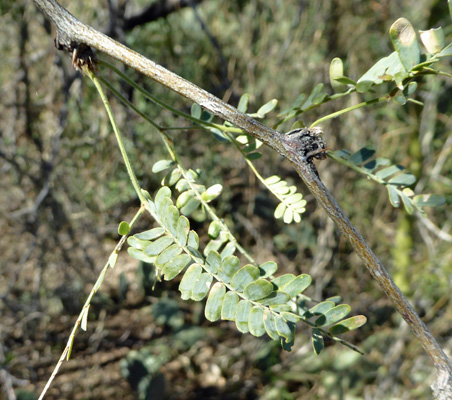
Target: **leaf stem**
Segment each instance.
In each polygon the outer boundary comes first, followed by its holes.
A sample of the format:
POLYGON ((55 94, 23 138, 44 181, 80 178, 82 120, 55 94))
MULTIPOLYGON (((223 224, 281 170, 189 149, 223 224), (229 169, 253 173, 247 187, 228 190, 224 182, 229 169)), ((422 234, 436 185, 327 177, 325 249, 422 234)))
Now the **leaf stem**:
MULTIPOLYGON (((65 359, 69 360, 76 332, 84 319, 88 317, 88 312, 90 305, 92 299, 102 283, 109 267, 113 268, 115 266, 111 264, 112 256, 117 256, 121 249, 128 235, 123 235, 110 255, 108 260, 104 266, 87 299, 75 323, 65 348, 61 356, 43 390, 38 400, 42 400, 65 359)), ((145 209, 144 205, 142 205, 137 212, 129 224, 131 229, 135 223, 143 213, 145 209)))
POLYGON ((106 111, 111 123, 118 145, 130 179, 133 186, 138 197, 142 203, 147 202, 141 191, 141 188, 134 172, 128 156, 119 130, 113 115, 108 99, 103 90, 99 80, 95 73, 88 68, 84 68, 84 71, 92 81, 97 89, 105 107, 106 111))
POLYGON ((311 124, 311 128, 329 119, 335 118, 346 113, 366 106, 372 104, 388 100, 387 96, 382 96, 384 97, 375 98, 371 100, 365 101, 356 105, 338 111, 325 116, 317 120, 311 124))

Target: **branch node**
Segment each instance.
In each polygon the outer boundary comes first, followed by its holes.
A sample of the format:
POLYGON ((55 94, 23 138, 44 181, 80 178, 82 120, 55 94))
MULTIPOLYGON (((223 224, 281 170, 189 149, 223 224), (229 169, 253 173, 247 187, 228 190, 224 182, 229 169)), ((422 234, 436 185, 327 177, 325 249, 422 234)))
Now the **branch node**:
POLYGON ((292 130, 284 135, 283 139, 287 147, 301 157, 310 167, 318 177, 318 174, 316 168, 313 162, 313 158, 320 160, 327 158, 325 152, 328 150, 324 141, 321 136, 323 134, 323 130, 317 126, 313 128, 304 128, 292 130))

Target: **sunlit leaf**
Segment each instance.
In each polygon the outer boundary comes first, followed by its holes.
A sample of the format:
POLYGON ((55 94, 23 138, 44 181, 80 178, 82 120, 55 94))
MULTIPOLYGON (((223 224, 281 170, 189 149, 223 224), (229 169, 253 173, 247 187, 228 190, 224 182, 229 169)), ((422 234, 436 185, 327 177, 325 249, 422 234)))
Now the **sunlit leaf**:
POLYGON ((419 31, 420 37, 421 40, 428 53, 434 54, 439 53, 444 46, 444 30, 440 27, 424 31, 419 31))
POLYGON ((293 340, 293 331, 291 330, 289 326, 278 314, 274 315, 275 321, 275 326, 279 336, 284 337, 287 343, 288 342, 292 342, 293 340))
POLYGON ((198 264, 192 264, 187 270, 184 275, 179 285, 179 290, 181 293, 181 297, 183 300, 187 300, 191 298, 192 291, 195 284, 197 280, 201 274, 203 270, 202 266, 198 264))
POLYGON ((221 315, 221 310, 223 301, 225 296, 226 290, 225 286, 220 282, 216 282, 212 287, 210 291, 209 296, 206 303, 205 311, 205 315, 206 319, 212 322, 218 320, 221 315))
POLYGON ((402 63, 406 70, 409 71, 420 62, 420 52, 414 28, 408 20, 404 18, 400 18, 394 22, 390 29, 390 37, 402 63))
POLYGON ((268 305, 285 304, 290 300, 290 296, 287 293, 279 291, 275 291, 265 298, 256 301, 259 303, 264 305, 268 305))
POLYGON ((196 301, 199 301, 203 299, 207 294, 209 290, 213 280, 213 278, 210 274, 206 273, 202 273, 197 280, 193 288, 191 298, 196 301))
POLYGON ((338 322, 346 316, 351 312, 351 307, 345 303, 340 305, 336 306, 326 312, 318 318, 316 319, 315 324, 317 326, 326 326, 338 322))
POLYGON ((235 293, 236 292, 228 291, 225 295, 222 306, 221 315, 221 319, 235 321, 236 316, 237 306, 239 302, 239 298, 237 294, 235 293))
POLYGON ((134 235, 135 238, 145 240, 152 240, 157 238, 163 235, 165 231, 162 227, 158 227, 134 235))
MULTIPOLYGON (((258 300, 268 296, 273 292, 273 285, 268 281, 264 279, 259 279, 250 283, 244 288, 243 292, 246 297, 250 300, 255 301, 253 300, 258 300)), ((233 280, 234 282, 234 277, 233 280)))
POLYGON ((130 230, 130 226, 127 222, 123 221, 119 224, 118 229, 118 234, 124 236, 129 234, 130 230))
POLYGON ((236 315, 236 320, 235 320, 237 328, 240 332, 245 333, 249 332, 248 322, 250 313, 252 306, 252 305, 249 301, 245 300, 241 300, 238 304, 237 306, 236 315))
POLYGON ((264 322, 264 326, 267 333, 273 340, 278 340, 279 338, 279 334, 276 328, 276 324, 274 316, 272 312, 267 309, 265 309, 263 318, 264 322))
POLYGON ((441 206, 445 204, 445 197, 441 195, 435 194, 423 194, 415 196, 414 196, 413 200, 414 204, 415 204, 420 207, 434 207, 441 206))
POLYGON ((223 282, 227 283, 227 284, 231 282, 231 280, 235 273, 239 270, 240 264, 240 263, 239 259, 235 256, 229 256, 222 260, 221 267, 218 272, 217 274, 220 280, 223 282))
POLYGON ((246 113, 247 110, 250 97, 250 95, 246 93, 242 95, 239 101, 239 103, 237 107, 238 110, 243 113, 246 113))
POLYGON ((383 179, 385 179, 390 176, 395 174, 396 173, 405 169, 403 166, 399 165, 392 165, 392 166, 385 168, 376 172, 375 175, 380 178, 383 179))
POLYGON ((261 277, 264 278, 270 277, 272 275, 276 272, 277 268, 278 268, 276 263, 272 261, 268 261, 260 265, 261 273, 261 277))
POLYGON ((416 182, 416 178, 413 174, 409 173, 404 173, 396 176, 392 178, 388 181, 388 183, 394 185, 409 186, 415 183, 416 182))
POLYGON ((153 173, 157 173, 167 169, 175 165, 175 162, 172 160, 159 160, 153 165, 152 170, 153 173))
POLYGON ((387 185, 387 188, 390 201, 392 205, 396 208, 398 208, 400 204, 400 200, 399 193, 395 187, 391 185, 387 185))
POLYGON ((356 329, 362 326, 366 323, 367 319, 366 317, 362 315, 358 315, 347 319, 342 321, 337 324, 334 325, 329 328, 329 332, 333 335, 339 335, 356 329))
POLYGON ((250 333, 254 336, 259 337, 265 334, 264 317, 264 312, 262 308, 263 307, 255 306, 251 309, 249 316, 248 325, 250 333))
POLYGON ((140 261, 147 263, 154 263, 156 259, 156 257, 152 257, 145 255, 142 251, 138 249, 133 247, 129 247, 127 250, 128 254, 132 257, 140 261))
POLYGON ((180 216, 177 223, 175 235, 176 240, 181 246, 185 246, 187 242, 188 236, 190 229, 190 224, 188 220, 185 216, 180 216))
POLYGON ((276 106, 278 102, 278 100, 277 99, 273 99, 271 100, 262 106, 261 106, 257 112, 258 116, 263 117, 268 113, 272 111, 276 106))
POLYGON ((191 261, 191 257, 187 254, 181 254, 163 266, 162 271, 164 275, 164 279, 168 281, 171 280, 179 274, 191 261))
POLYGON ((342 92, 346 89, 345 88, 344 84, 338 81, 337 78, 339 78, 343 77, 344 73, 343 63, 341 59, 337 57, 331 61, 329 69, 329 75, 330 83, 332 87, 335 92, 342 92))
POLYGON ((157 258, 155 262, 156 266, 159 268, 161 268, 167 263, 173 259, 177 256, 182 253, 182 249, 179 245, 175 244, 172 244, 174 245, 171 245, 162 252, 157 258))
POLYGON ((162 252, 174 242, 172 238, 167 236, 165 236, 154 241, 147 245, 145 249, 144 248, 144 253, 149 256, 156 256, 160 254, 162 252))
POLYGON ((242 292, 245 287, 250 283, 255 281, 260 277, 260 272, 258 268, 250 264, 246 265, 236 272, 232 278, 230 283, 233 288, 240 292, 242 292))

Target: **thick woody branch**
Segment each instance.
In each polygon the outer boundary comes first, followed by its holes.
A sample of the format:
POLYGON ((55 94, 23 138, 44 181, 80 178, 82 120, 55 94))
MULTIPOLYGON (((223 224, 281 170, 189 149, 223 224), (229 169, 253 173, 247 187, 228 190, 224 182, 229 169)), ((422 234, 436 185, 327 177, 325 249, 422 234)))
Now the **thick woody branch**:
POLYGON ((398 311, 408 324, 439 372, 439 376, 434 389, 438 399, 452 398, 451 380, 452 372, 452 364, 428 329, 414 310, 400 290, 395 284, 386 270, 321 181, 311 166, 312 161, 300 154, 298 142, 292 136, 279 133, 244 114, 207 92, 130 49, 77 20, 54 0, 34 0, 38 6, 56 25, 57 31, 56 46, 72 51, 81 45, 93 47, 165 86, 200 105, 213 114, 241 128, 260 140, 292 162, 299 175, 320 204, 351 244, 383 291, 390 299, 398 311))

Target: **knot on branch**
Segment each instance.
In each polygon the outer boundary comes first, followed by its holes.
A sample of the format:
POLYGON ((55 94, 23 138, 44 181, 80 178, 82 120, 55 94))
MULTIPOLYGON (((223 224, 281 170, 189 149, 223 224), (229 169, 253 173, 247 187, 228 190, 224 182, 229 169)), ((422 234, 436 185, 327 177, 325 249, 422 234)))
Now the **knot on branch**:
POLYGON ((310 168, 318 178, 317 170, 313 162, 313 158, 321 160, 326 158, 325 152, 328 150, 324 141, 321 136, 323 132, 321 128, 316 127, 314 128, 304 128, 292 130, 283 136, 285 143, 300 161, 307 163, 310 168))
POLYGON ((286 143, 291 147, 291 149, 300 155, 308 161, 312 161, 312 158, 321 159, 325 159, 326 157, 325 151, 327 150, 325 143, 321 136, 323 132, 321 128, 315 127, 307 129, 309 128, 296 129, 286 133, 285 138, 286 143))
POLYGON ((57 29, 55 40, 55 47, 59 50, 63 50, 72 53, 72 64, 73 68, 80 71, 84 68, 88 68, 92 71, 97 71, 97 58, 92 48, 85 44, 76 42, 70 39, 68 35, 64 33, 60 33, 57 29))
POLYGON ((72 49, 72 65, 74 69, 81 71, 86 68, 92 71, 97 71, 97 60, 96 56, 91 47, 84 44, 80 44, 72 49))

